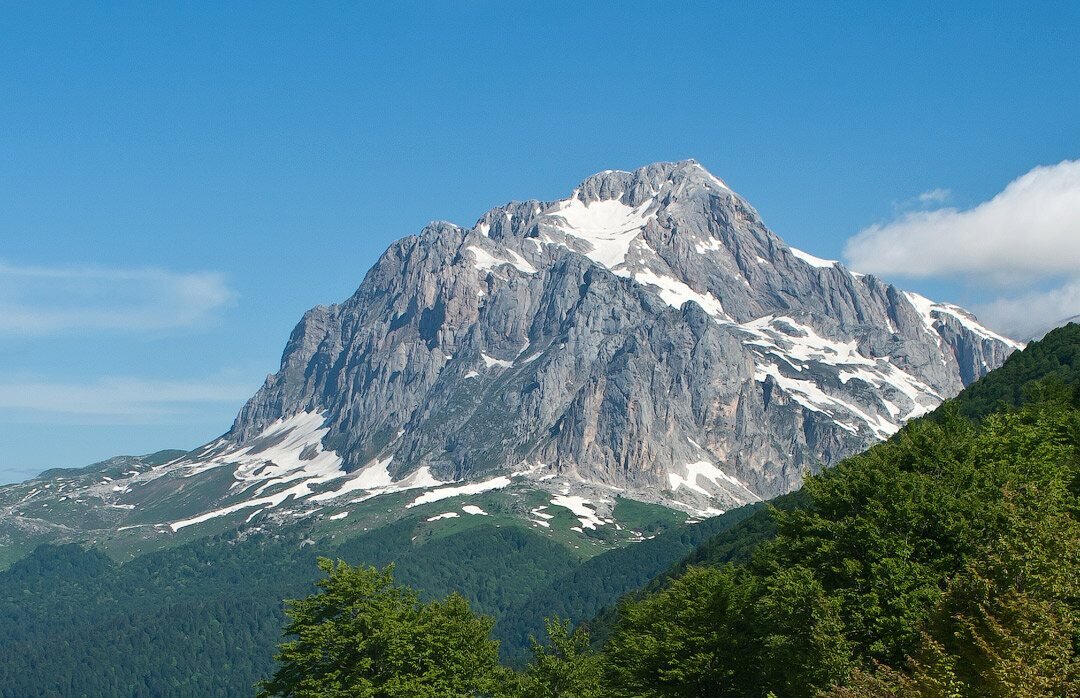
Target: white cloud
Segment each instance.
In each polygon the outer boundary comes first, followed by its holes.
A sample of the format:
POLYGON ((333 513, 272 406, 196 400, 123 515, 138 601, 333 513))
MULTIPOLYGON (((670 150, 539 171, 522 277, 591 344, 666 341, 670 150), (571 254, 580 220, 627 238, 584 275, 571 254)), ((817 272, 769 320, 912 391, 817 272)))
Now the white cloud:
POLYGON ((1042 292, 1029 292, 1013 297, 1001 297, 976 307, 977 314, 990 325, 1010 336, 1026 339, 1039 336, 1065 320, 1073 319, 1080 314, 1080 278, 1066 283, 1061 287, 1042 292))
MULTIPOLYGON (((969 209, 943 208, 938 210, 908 212, 893 222, 871 226, 850 239, 845 247, 845 256, 850 266, 860 271, 884 275, 922 277, 964 275, 999 285, 1012 285, 1050 276, 1073 276, 1080 267, 1080 161, 1065 161, 1056 165, 1036 168, 1010 183, 992 199, 969 209)), ((936 196, 933 191, 923 196, 936 196)))
POLYGON ((920 204, 927 205, 941 204, 951 198, 951 190, 943 188, 936 188, 924 192, 916 196, 917 200, 920 204))
MULTIPOLYGON (((987 299, 974 305, 978 315, 990 327, 1015 338, 1028 339, 1080 312, 1080 159, 1036 168, 1011 182, 993 198, 969 209, 944 208, 906 212, 894 221, 868 227, 850 239, 845 246, 845 258, 851 268, 888 277, 932 278, 961 283, 970 288, 982 289, 987 299), (1036 282, 1040 290, 1030 290, 1036 282)), ((948 189, 933 189, 916 197, 919 204, 930 206, 946 201, 952 194, 948 189)))
POLYGON ((236 294, 226 284, 223 275, 211 272, 180 273, 156 268, 130 269, 91 267, 47 267, 10 265, 0 262, 0 333, 35 335, 88 330, 153 331, 192 327, 208 320, 215 312, 233 301, 236 294))
POLYGON ((116 418, 122 421, 143 421, 164 418, 210 403, 240 403, 255 392, 251 384, 233 383, 212 379, 192 381, 147 380, 127 377, 113 377, 84 383, 35 380, 0 380, 0 410, 11 410, 17 413, 32 412, 83 417, 116 418))

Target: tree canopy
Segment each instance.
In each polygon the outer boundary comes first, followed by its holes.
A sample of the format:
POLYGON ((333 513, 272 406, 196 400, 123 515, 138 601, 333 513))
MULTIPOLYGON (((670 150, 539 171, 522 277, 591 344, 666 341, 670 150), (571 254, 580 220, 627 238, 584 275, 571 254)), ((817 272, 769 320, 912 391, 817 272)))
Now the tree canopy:
POLYGON ((391 568, 356 567, 322 558, 317 564, 328 576, 318 582, 319 592, 307 598, 289 602, 286 614, 290 620, 284 632, 295 638, 280 646, 278 671, 260 686, 260 696, 286 696, 298 698, 375 698, 435 698, 480 695, 491 691, 500 671, 496 641, 490 640, 491 620, 474 615, 461 595, 452 594, 444 601, 421 603, 413 590, 394 584, 391 568))

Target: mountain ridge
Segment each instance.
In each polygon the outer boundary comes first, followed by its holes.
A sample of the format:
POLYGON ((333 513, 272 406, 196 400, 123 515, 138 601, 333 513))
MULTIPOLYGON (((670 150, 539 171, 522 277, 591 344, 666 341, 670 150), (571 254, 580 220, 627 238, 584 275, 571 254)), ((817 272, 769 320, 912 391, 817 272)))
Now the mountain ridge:
MULTIPOLYGON (((279 371, 268 378, 220 439, 163 463, 129 458, 116 473, 80 476, 9 491, 6 526, 69 537, 88 524, 151 540, 232 526, 249 527, 268 517, 283 524, 303 516, 341 517, 370 499, 392 495, 403 509, 492 490, 539 489, 549 494, 539 510, 557 506, 577 517, 579 534, 616 529, 613 511, 619 497, 661 504, 699 518, 795 489, 806 471, 815 472, 892 434, 908 419, 925 413, 1004 360, 1019 345, 986 329, 961 307, 935 302, 789 246, 767 227, 749 203, 693 160, 588 176, 564 200, 511 202, 484 213, 470 229, 439 221, 391 244, 345 302, 307 310, 288 339, 279 371), (56 510, 83 507, 62 522, 56 510)), ((520 515, 541 529, 544 517, 527 508, 520 515)))
MULTIPOLYGON (((240 413, 227 437, 239 443, 251 438, 289 410, 326 408, 330 422, 327 444, 340 451, 347 471, 358 470, 393 453, 392 475, 402 477, 427 467, 439 480, 452 481, 487 472, 551 464, 577 478, 615 486, 632 485, 639 471, 614 472, 622 460, 640 463, 655 452, 633 454, 619 447, 582 449, 592 430, 615 427, 589 424, 592 413, 586 399, 603 400, 608 376, 587 375, 580 367, 555 366, 553 373, 574 383, 576 396, 541 383, 544 401, 557 404, 562 415, 527 404, 530 419, 570 437, 545 441, 541 435, 517 433, 499 448, 510 457, 493 457, 474 441, 466 457, 452 455, 438 440, 469 440, 461 422, 426 435, 423 421, 448 416, 420 403, 432 396, 451 412, 445 392, 537 360, 549 360, 554 341, 567 339, 556 321, 597 322, 598 300, 588 292, 599 287, 605 297, 625 301, 615 324, 636 314, 669 315, 668 328, 695 344, 714 324, 734 328, 716 341, 760 346, 759 356, 800 333, 819 355, 831 353, 857 367, 896 348, 867 332, 857 347, 840 346, 797 318, 811 311, 784 277, 794 273, 806 287, 825 286, 840 316, 826 334, 863 328, 875 314, 906 340, 925 331, 941 347, 941 362, 954 364, 956 375, 902 376, 904 365, 926 357, 902 356, 901 366, 888 369, 909 404, 886 417, 855 408, 849 411, 880 438, 996 365, 1018 345, 985 329, 962 309, 921 298, 790 247, 768 230, 750 205, 695 161, 651 164, 634 172, 608 170, 585 179, 568 198, 552 202, 513 202, 486 212, 471 229, 439 222, 390 246, 349 301, 311 309, 294 330, 280 368, 240 413), (419 390, 394 392, 391 379, 399 368, 422 385, 419 390), (402 367, 352 350, 358 344, 370 353, 408 353, 402 367), (354 334, 365 322, 374 324, 380 337, 354 334), (580 468, 585 460, 608 460, 608 468, 580 468), (410 335, 381 347, 379 340, 396 333, 410 335), (363 312, 382 303, 382 319, 363 312), (485 297, 499 316, 487 321, 485 297), (353 389, 355 399, 349 405, 339 397, 353 389), (392 394, 373 398, 374 389, 392 394)), ((746 365, 726 367, 741 385, 753 380, 803 397, 811 410, 851 408, 846 400, 813 400, 777 362, 754 361, 751 377, 746 365)), ((725 479, 713 469, 724 450, 720 444, 687 445, 672 460, 701 464, 714 481, 725 479)), ((772 488, 759 477, 750 487, 756 496, 789 490, 799 478, 794 473, 772 488)), ((623 322, 616 328, 632 342, 656 342, 640 333, 641 323, 623 322)), ((618 353, 574 346, 594 361, 612 361, 618 353)), ((739 481, 728 494, 736 501, 748 472, 723 472, 739 481)), ((729 359, 741 351, 729 345, 716 351, 729 359)), ((868 379, 856 370, 837 379, 868 379)), ((646 438, 656 422, 637 425, 646 438)), ((834 462, 836 445, 818 461, 834 462)), ((703 443, 700 432, 686 435, 694 443, 703 443)), ((644 477, 649 485, 664 484, 661 479, 644 477)), ((676 476, 701 479, 689 471, 676 476)))

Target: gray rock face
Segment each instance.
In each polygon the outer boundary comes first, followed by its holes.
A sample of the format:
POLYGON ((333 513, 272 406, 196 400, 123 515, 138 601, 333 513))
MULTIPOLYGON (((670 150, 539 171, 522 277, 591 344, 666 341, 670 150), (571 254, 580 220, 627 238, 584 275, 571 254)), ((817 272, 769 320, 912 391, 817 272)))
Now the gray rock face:
POLYGON ((442 481, 474 479, 512 470, 628 490, 633 495, 709 510, 776 495, 797 487, 805 470, 815 471, 868 446, 1003 362, 1016 344, 985 329, 963 309, 930 301, 791 248, 766 228, 752 206, 694 161, 653 164, 634 172, 602 172, 582 182, 569 198, 554 202, 521 201, 488 211, 471 229, 438 222, 390 246, 347 302, 306 312, 286 345, 281 367, 242 409, 226 439, 242 445, 279 420, 304 412, 324 413, 329 430, 323 442, 351 471, 390 457, 389 474, 397 480, 422 470, 442 481))

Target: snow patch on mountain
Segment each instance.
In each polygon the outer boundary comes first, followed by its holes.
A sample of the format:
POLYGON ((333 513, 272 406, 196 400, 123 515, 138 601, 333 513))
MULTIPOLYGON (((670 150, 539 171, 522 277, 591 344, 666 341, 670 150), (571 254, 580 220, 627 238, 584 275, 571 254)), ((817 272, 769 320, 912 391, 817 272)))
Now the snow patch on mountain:
POLYGON ((802 370, 807 362, 815 362, 834 366, 845 365, 876 365, 875 360, 860 353, 854 340, 843 342, 828 339, 822 336, 812 327, 785 316, 776 317, 769 315, 739 326, 761 339, 747 340, 746 344, 762 348, 767 352, 783 358, 794 367, 802 370))
MULTIPOLYGON (((324 426, 325 416, 322 412, 311 411, 300 413, 275 421, 254 438, 239 447, 224 440, 218 440, 202 451, 199 458, 182 460, 179 464, 188 477, 221 466, 235 466, 238 486, 251 481, 260 481, 270 485, 302 478, 340 476, 344 474, 340 469, 342 460, 335 452, 324 450, 321 442, 329 430, 324 426)), ((172 464, 165 464, 159 468, 172 468, 172 464)))
POLYGON ((694 301, 704 309, 707 313, 715 318, 723 320, 730 320, 723 308, 722 303, 709 292, 701 293, 693 290, 689 285, 670 276, 661 276, 649 271, 636 271, 625 275, 646 286, 656 287, 659 295, 667 304, 675 308, 681 308, 686 301, 694 301))
POLYGON ((388 468, 394 458, 390 456, 380 460, 373 461, 361 469, 338 489, 312 496, 311 501, 325 501, 360 490, 370 491, 386 489, 394 484, 388 468))
POLYGON ((834 267, 839 263, 835 260, 829 260, 820 258, 793 247, 789 248, 793 256, 805 262, 811 266, 817 268, 830 268, 834 267))
POLYGON ((649 201, 637 208, 622 203, 621 198, 587 202, 578 197, 576 191, 574 196, 558 203, 558 207, 545 215, 552 225, 561 232, 585 242, 589 248, 583 254, 610 270, 616 268, 624 262, 634 239, 638 237, 646 224, 655 215, 653 202, 649 201))
POLYGON ((158 469, 156 475, 164 475, 178 467, 186 478, 218 467, 232 467, 235 481, 230 488, 236 501, 193 517, 169 523, 173 531, 251 508, 272 509, 289 502, 321 503, 358 492, 365 493, 358 501, 391 492, 437 486, 443 483, 432 476, 429 469, 421 468, 399 480, 394 480, 389 471, 393 455, 373 461, 352 475, 341 468, 343 460, 335 452, 323 449, 322 440, 328 431, 323 413, 302 412, 274 423, 249 442, 238 448, 222 448, 223 442, 215 442, 209 454, 193 457, 190 465, 183 462, 158 469), (337 487, 320 492, 327 484, 341 480, 337 487))
POLYGON ((598 516, 596 508, 590 500, 581 496, 565 494, 554 495, 549 504, 567 509, 579 520, 581 529, 595 529, 600 526, 613 523, 612 520, 598 516))
POLYGON ((934 314, 946 315, 956 319, 964 327, 977 335, 986 339, 1002 342, 1015 349, 1022 349, 1024 344, 1003 336, 990 330, 976 321, 974 317, 966 310, 952 304, 935 302, 914 292, 904 292, 905 296, 919 314, 930 333, 936 334, 935 326, 938 321, 934 314))
POLYGON ((488 480, 441 488, 426 492, 417 497, 405 507, 410 508, 462 495, 477 494, 488 491, 508 487, 511 483, 510 477, 504 476, 499 476, 488 480))
POLYGON ((932 386, 894 365, 888 356, 869 356, 863 353, 855 340, 844 342, 824 338, 812 327, 789 317, 769 315, 739 326, 754 336, 743 343, 753 348, 759 357, 754 378, 760 382, 770 375, 780 387, 806 408, 834 416, 838 426, 858 434, 858 424, 851 421, 850 416, 868 426, 882 439, 896 432, 905 421, 930 411, 944 399, 932 386), (838 395, 836 391, 856 387, 848 383, 856 379, 875 391, 875 406, 858 407, 854 403, 855 395, 838 395), (840 385, 821 380, 822 374, 835 376, 840 385), (849 414, 842 418, 837 408, 849 414), (791 375, 792 370, 806 378, 791 375))
POLYGON ((685 487, 706 496, 715 496, 717 487, 725 490, 741 503, 760 501, 760 497, 739 480, 729 475, 710 461, 699 461, 685 464, 687 473, 685 476, 674 473, 668 473, 669 484, 672 490, 676 491, 681 487, 685 487), (698 482, 702 479, 712 483, 715 488, 710 491, 698 482))
POLYGON ((467 246, 465 250, 473 255, 474 264, 477 269, 484 271, 491 271, 503 265, 510 265, 527 274, 535 274, 538 270, 520 255, 512 250, 504 250, 509 258, 501 258, 478 246, 467 246))
POLYGON ((797 402, 810 410, 826 414, 839 426, 857 435, 860 426, 851 422, 852 417, 869 426, 879 438, 886 438, 899 430, 899 426, 883 416, 869 413, 853 404, 838 397, 827 393, 814 381, 798 379, 784 374, 776 364, 757 365, 754 378, 760 383, 771 377, 775 383, 797 402))
POLYGON ((484 363, 487 368, 509 368, 513 366, 513 362, 506 360, 494 358, 489 356, 485 353, 481 353, 481 357, 484 363))

